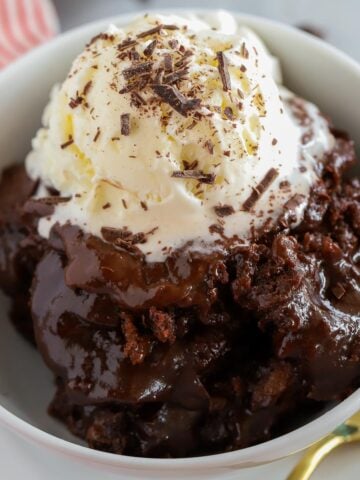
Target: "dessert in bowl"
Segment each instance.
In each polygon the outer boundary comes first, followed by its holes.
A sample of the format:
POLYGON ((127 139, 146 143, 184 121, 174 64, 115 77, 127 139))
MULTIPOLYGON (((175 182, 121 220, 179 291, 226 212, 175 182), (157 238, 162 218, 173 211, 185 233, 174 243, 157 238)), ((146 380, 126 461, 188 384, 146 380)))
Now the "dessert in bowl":
POLYGON ((359 286, 358 257, 359 200, 357 180, 343 180, 343 175, 355 162, 354 144, 345 134, 333 128, 317 107, 282 87, 279 65, 257 36, 227 15, 144 16, 124 28, 111 27, 93 38, 74 63, 66 80, 54 90, 26 164, 5 170, 1 184, 3 288, 14 297, 13 320, 36 344, 40 353, 57 378, 57 390, 49 410, 92 447, 109 452, 148 457, 180 457, 206 455, 245 448, 284 433, 297 415, 306 418, 335 401, 340 401, 357 388, 360 370, 358 358, 359 286))

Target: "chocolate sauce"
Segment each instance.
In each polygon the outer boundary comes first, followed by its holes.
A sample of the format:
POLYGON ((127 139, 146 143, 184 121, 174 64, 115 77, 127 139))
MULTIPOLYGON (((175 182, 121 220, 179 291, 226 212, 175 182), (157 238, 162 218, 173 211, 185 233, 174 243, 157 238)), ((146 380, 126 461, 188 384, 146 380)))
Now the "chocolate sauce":
POLYGON ((22 165, 5 170, 0 187, 0 285, 14 299, 12 316, 17 327, 30 338, 34 336, 38 350, 56 377, 58 389, 49 410, 93 448, 130 455, 157 457, 178 457, 209 454, 242 448, 271 438, 292 428, 295 416, 303 422, 330 402, 342 400, 360 385, 360 180, 344 181, 342 176, 355 160, 353 144, 343 133, 334 132, 338 142, 328 157, 321 181, 314 187, 302 224, 292 230, 286 212, 277 227, 249 245, 208 255, 182 250, 174 251, 164 262, 148 263, 140 251, 127 249, 125 245, 87 234, 75 225, 54 225, 48 240, 38 238, 36 225, 40 217, 48 214, 60 197, 50 191, 51 202, 40 202, 31 198, 37 187, 27 176, 22 165))

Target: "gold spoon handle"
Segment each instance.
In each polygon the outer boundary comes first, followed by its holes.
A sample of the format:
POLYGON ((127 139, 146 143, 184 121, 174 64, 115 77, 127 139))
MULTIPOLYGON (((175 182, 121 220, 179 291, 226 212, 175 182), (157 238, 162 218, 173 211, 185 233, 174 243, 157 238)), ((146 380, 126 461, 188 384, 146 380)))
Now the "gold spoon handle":
POLYGON ((330 434, 308 449, 308 450, 294 469, 287 478, 287 480, 309 480, 315 470, 320 463, 329 453, 342 444, 358 440, 344 437, 340 435, 330 434))

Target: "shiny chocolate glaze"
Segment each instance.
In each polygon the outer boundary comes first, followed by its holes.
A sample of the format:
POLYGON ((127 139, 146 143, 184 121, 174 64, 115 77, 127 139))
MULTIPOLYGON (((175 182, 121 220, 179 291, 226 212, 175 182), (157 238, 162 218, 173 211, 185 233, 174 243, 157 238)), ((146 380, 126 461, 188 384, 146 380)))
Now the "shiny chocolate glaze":
POLYGON ((48 200, 31 199, 37 185, 28 179, 23 167, 12 167, 5 172, 0 187, 0 285, 14 299, 13 318, 17 326, 31 339, 33 330, 38 350, 56 377, 57 391, 49 411, 66 423, 72 432, 86 439, 92 448, 138 456, 175 457, 207 454, 242 448, 275 436, 294 427, 296 417, 303 422, 330 402, 341 400, 360 385, 360 181, 343 181, 343 174, 355 160, 353 144, 344 134, 336 131, 337 145, 326 160, 321 181, 314 187, 302 224, 291 230, 291 211, 286 211, 275 229, 260 236, 249 245, 222 249, 208 256, 184 249, 174 252, 162 263, 148 263, 138 251, 125 245, 86 234, 74 225, 55 225, 48 240, 38 238, 36 226, 39 218, 49 214, 57 201, 66 201, 50 191, 48 200))

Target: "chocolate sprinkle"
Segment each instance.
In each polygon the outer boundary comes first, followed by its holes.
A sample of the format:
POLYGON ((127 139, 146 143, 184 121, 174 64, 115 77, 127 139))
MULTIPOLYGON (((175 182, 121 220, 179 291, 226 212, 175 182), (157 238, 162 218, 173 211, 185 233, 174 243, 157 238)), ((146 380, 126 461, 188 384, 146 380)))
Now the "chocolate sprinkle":
POLYGON ((209 184, 213 184, 215 180, 215 174, 212 173, 210 174, 205 173, 200 170, 188 170, 184 171, 175 171, 172 173, 172 177, 176 178, 189 179, 195 179, 200 183, 209 184))
POLYGON ((124 113, 126 114, 122 114, 120 119, 121 121, 121 134, 125 136, 128 136, 130 133, 130 114, 128 113, 124 113))
POLYGON ((243 204, 243 211, 250 211, 266 190, 268 188, 278 175, 279 173, 275 168, 271 168, 266 174, 259 184, 254 188, 252 192, 248 198, 243 204))
POLYGON ((231 82, 229 73, 228 68, 228 61, 224 53, 225 52, 219 51, 221 52, 217 52, 218 66, 218 68, 222 82, 224 91, 229 91, 231 88, 231 82))
POLYGON ((148 210, 148 206, 147 206, 146 202, 142 201, 140 201, 140 204, 144 211, 147 211, 148 210))
POLYGON ((215 212, 217 216, 222 217, 228 216, 234 214, 235 212, 234 208, 230 205, 219 205, 214 207, 215 212))
POLYGON ((185 97, 176 87, 170 85, 155 84, 153 87, 154 92, 166 103, 170 105, 175 110, 182 115, 185 116, 191 111, 194 110, 200 106, 200 100, 195 98, 190 99, 185 97))

